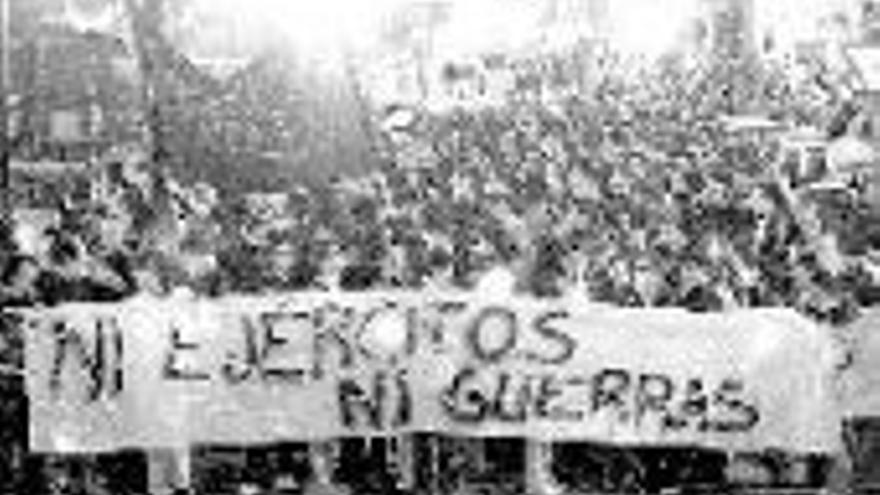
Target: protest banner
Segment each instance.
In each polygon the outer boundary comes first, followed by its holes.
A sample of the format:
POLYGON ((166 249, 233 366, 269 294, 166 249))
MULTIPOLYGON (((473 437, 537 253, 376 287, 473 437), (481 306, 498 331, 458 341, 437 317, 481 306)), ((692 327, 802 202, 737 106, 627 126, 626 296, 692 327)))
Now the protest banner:
POLYGON ((305 294, 277 297, 185 301, 138 300, 118 305, 72 305, 29 315, 26 360, 31 412, 31 445, 37 451, 100 451, 127 448, 163 448, 200 443, 257 443, 433 431, 475 437, 516 436, 556 441, 591 441, 628 445, 689 445, 748 451, 776 448, 799 452, 824 452, 837 448, 840 421, 832 385, 833 366, 824 332, 792 311, 772 309, 701 315, 675 309, 623 309, 573 306, 571 302, 517 298, 501 303, 470 294, 379 293, 345 295, 305 294))
POLYGON ((841 337, 845 342, 842 346, 849 352, 841 360, 843 364, 839 379, 842 411, 846 418, 880 418, 880 367, 878 363, 880 359, 880 310, 868 310, 858 319, 845 329, 841 337))

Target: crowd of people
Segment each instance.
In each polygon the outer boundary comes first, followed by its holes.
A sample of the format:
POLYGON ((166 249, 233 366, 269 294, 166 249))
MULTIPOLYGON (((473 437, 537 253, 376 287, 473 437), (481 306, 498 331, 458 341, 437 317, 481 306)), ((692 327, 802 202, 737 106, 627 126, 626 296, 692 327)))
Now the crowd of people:
MULTIPOLYGON (((79 178, 43 185, 58 219, 49 227, 7 221, 0 226, 0 306, 54 305, 69 302, 114 302, 136 297, 212 297, 308 290, 355 291, 390 289, 473 290, 490 281, 508 284, 511 290, 542 297, 641 307, 683 307, 700 312, 762 306, 793 307, 825 322, 845 323, 878 300, 880 281, 880 176, 871 170, 873 158, 840 159, 821 154, 808 160, 788 155, 777 134, 763 125, 741 130, 722 117, 731 101, 730 85, 713 86, 711 70, 688 69, 671 64, 637 77, 609 74, 591 88, 551 105, 515 99, 502 108, 460 109, 438 115, 402 106, 389 109, 381 118, 382 168, 360 177, 342 177, 325 184, 275 192, 222 191, 206 183, 181 184, 170 171, 136 150, 105 156, 79 178)), ((783 127, 824 129, 830 142, 853 143, 861 131, 850 116, 841 125, 828 102, 809 101, 815 88, 792 82, 787 74, 754 70, 744 99, 783 127)))
MULTIPOLYGON (((56 190, 59 224, 38 233, 25 226, 5 226, 0 294, 5 304, 54 304, 67 301, 116 301, 142 293, 167 294, 176 290, 210 295, 317 289, 363 290, 394 287, 470 289, 489 271, 507 270, 517 289, 542 297, 576 295, 592 301, 631 306, 684 306, 698 311, 757 306, 793 306, 820 317, 843 322, 859 307, 873 302, 877 279, 870 254, 880 241, 872 175, 846 171, 846 183, 827 184, 842 174, 819 156, 819 175, 811 179, 799 164, 779 181, 784 155, 776 139, 756 131, 731 132, 720 117, 718 95, 705 90, 705 81, 681 68, 665 68, 641 78, 608 77, 597 83, 591 98, 573 97, 554 107, 521 101, 502 108, 458 110, 437 116, 399 106, 385 115, 382 144, 383 169, 362 177, 337 179, 325 185, 272 194, 225 194, 206 184, 182 185, 136 152, 105 159, 78 192, 56 190), (793 191, 807 203, 792 203, 792 189, 810 179, 819 183, 808 195, 793 191), (803 205, 808 203, 813 221, 804 220, 803 205)), ((828 125, 801 103, 785 100, 784 93, 799 94, 779 82, 777 75, 762 83, 781 123, 828 125)))

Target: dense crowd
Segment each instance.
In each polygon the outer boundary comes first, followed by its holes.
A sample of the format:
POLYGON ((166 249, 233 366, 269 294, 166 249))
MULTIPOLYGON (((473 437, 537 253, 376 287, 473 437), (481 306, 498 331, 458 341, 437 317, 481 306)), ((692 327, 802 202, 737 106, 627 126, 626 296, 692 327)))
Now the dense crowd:
MULTIPOLYGON (((359 178, 341 178, 325 185, 272 194, 226 194, 206 184, 182 185, 136 152, 104 159, 83 186, 55 190, 59 225, 38 233, 25 226, 5 226, 0 293, 5 304, 55 304, 66 301, 116 301, 142 293, 163 294, 181 291, 212 295, 314 289, 364 290, 383 288, 472 288, 488 273, 505 268, 517 289, 543 297, 572 295, 595 301, 631 306, 683 306, 697 311, 756 306, 793 306, 825 319, 846 320, 858 307, 874 302, 876 281, 871 255, 880 238, 874 181, 869 173, 835 170, 820 157, 815 178, 799 164, 786 170, 778 139, 758 131, 731 132, 720 117, 728 101, 707 90, 707 74, 669 64, 641 77, 607 77, 597 82, 588 98, 573 96, 554 106, 518 100, 502 108, 458 110, 439 115, 396 107, 383 117, 383 169, 359 178), (810 180, 822 187, 797 187, 810 180)), ((764 69, 750 99, 763 98, 765 112, 786 125, 833 125, 820 103, 803 103, 806 85, 795 88, 780 75, 764 69)))
MULTIPOLYGON (((565 297, 624 306, 673 306, 705 311, 762 306, 793 307, 824 321, 846 322, 862 308, 877 302, 880 283, 880 182, 868 163, 817 156, 813 161, 789 160, 776 134, 765 129, 736 130, 723 118, 733 98, 789 127, 829 129, 828 137, 842 141, 860 133, 852 123, 841 125, 829 109, 840 102, 810 101, 816 90, 771 70, 750 71, 749 95, 715 91, 712 70, 689 69, 670 64, 647 74, 605 77, 589 90, 550 105, 514 99, 506 107, 459 110, 437 115, 399 106, 382 116, 381 171, 284 192, 250 194, 219 190, 205 183, 183 185, 141 153, 127 152, 102 158, 86 175, 44 187, 59 217, 49 229, 11 221, 0 226, 0 303, 4 306, 54 305, 74 301, 120 301, 133 297, 259 293, 305 290, 358 291, 396 288, 468 290, 490 282, 539 297, 565 297)), ((256 488, 244 483, 242 493, 256 488)))

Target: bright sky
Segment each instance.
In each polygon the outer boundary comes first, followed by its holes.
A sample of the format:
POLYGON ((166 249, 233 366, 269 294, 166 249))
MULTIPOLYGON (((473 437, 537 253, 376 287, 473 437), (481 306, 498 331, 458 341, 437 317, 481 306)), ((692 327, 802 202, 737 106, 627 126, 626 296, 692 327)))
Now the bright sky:
POLYGON ((227 29, 232 26, 241 43, 258 43, 272 32, 280 32, 296 43, 308 46, 321 46, 330 45, 342 39, 355 40, 370 33, 384 14, 398 5, 404 4, 408 0, 196 0, 197 10, 215 21, 221 21, 227 29))
MULTIPOLYGON (((514 46, 529 41, 524 34, 533 32, 546 9, 547 3, 539 0, 458 0, 453 24, 446 34, 446 42, 459 52, 489 46, 494 47, 514 46)), ((608 20, 613 44, 622 51, 633 54, 656 55, 674 45, 688 24, 696 15, 698 0, 606 0, 608 4, 608 20)), ((588 32, 592 20, 585 18, 573 19, 562 18, 561 22, 583 23, 584 32, 588 32)), ((561 4, 576 5, 589 0, 562 0, 561 4)), ((581 8, 582 12, 573 15, 581 15, 589 10, 581 8)))
MULTIPOLYGON (((265 38, 270 31, 280 33, 299 46, 326 48, 344 40, 356 46, 375 32, 382 18, 395 8, 417 0, 196 0, 204 10, 225 19, 234 26, 235 36, 218 33, 217 37, 229 43, 265 38)), ((456 53, 513 47, 526 41, 544 12, 549 0, 448 0, 454 5, 452 22, 439 33, 436 40, 439 51, 456 53)), ((635 54, 656 55, 676 44, 690 20, 696 17, 699 0, 603 0, 607 1, 612 41, 618 49, 635 54)), ((781 41, 813 35, 818 16, 851 4, 857 0, 755 0, 759 34, 772 29, 781 41)), ((559 0, 572 5, 589 0, 559 0)))
POLYGON ((625 53, 651 55, 657 55, 671 48, 677 40, 689 21, 695 17, 698 6, 698 0, 612 0, 610 9, 611 35, 615 47, 625 53))
POLYGON ((438 50, 444 53, 460 54, 474 51, 513 47, 524 42, 529 33, 533 33, 542 13, 541 2, 525 0, 456 0, 452 21, 440 34, 438 50))

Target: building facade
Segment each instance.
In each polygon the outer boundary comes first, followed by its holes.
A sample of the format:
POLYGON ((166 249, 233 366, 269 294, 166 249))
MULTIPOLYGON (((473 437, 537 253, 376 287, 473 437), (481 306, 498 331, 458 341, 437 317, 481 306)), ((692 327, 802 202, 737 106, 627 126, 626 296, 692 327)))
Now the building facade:
POLYGON ((81 33, 63 24, 45 24, 39 33, 19 48, 13 60, 13 86, 17 103, 12 112, 12 133, 16 138, 16 153, 24 158, 72 161, 88 159, 115 143, 138 139, 139 94, 133 64, 122 42, 114 37, 93 33, 81 33))

